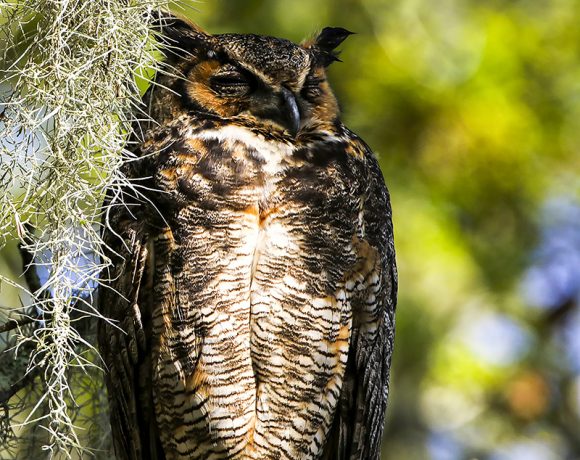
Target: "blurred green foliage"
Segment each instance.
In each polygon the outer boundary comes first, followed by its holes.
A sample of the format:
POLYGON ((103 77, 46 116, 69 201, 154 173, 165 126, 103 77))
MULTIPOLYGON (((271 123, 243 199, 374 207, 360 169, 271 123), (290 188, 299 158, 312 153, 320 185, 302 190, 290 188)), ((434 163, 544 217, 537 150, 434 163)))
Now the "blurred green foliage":
MULTIPOLYGON (((579 278, 571 285, 569 298, 535 303, 534 286, 525 281, 551 226, 549 203, 563 199, 573 211, 580 199, 580 2, 575 0, 438 0, 292 0, 205 0, 185 12, 210 33, 238 32, 268 34, 300 41, 328 24, 358 32, 343 44, 342 61, 331 66, 330 79, 342 105, 344 122, 363 137, 378 155, 392 196, 400 278, 397 337, 383 458, 387 460, 437 459, 548 460, 580 458, 580 364, 569 357, 580 345, 569 338, 580 331, 577 311, 579 278)), ((0 271, 15 270, 14 253, 0 260, 0 271)), ((0 292, 0 305, 15 305, 13 295, 6 289, 0 292)), ((544 298, 550 298, 552 288, 546 274, 544 298)), ((580 218, 570 225, 580 230, 580 218)))

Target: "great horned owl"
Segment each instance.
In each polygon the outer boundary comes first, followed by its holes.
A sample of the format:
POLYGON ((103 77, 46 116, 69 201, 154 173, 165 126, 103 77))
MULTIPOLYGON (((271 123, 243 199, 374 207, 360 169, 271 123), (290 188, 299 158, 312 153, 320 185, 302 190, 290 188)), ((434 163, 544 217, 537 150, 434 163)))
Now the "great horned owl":
POLYGON ((143 134, 134 146, 135 159, 126 163, 123 170, 135 183, 123 192, 122 205, 113 205, 118 197, 108 196, 104 252, 113 260, 113 269, 103 276, 99 310, 112 321, 101 323, 98 342, 106 365, 113 437, 118 459, 379 459, 393 343, 397 280, 389 195, 376 159, 367 145, 340 122, 337 102, 326 79, 326 68, 337 59, 334 49, 350 34, 343 28, 326 28, 314 39, 297 45, 283 39, 247 34, 210 35, 183 20, 169 16, 161 19, 162 35, 169 45, 166 61, 172 72, 160 73, 144 98, 152 120, 139 126, 143 134))

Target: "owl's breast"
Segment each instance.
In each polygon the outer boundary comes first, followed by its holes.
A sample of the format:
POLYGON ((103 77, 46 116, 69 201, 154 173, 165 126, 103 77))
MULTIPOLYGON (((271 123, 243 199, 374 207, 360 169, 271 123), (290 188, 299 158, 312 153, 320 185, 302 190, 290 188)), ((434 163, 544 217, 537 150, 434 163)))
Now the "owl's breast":
POLYGON ((157 341, 154 371, 156 412, 164 443, 188 458, 315 458, 319 455, 339 397, 350 338, 351 317, 342 278, 355 261, 352 245, 358 208, 344 193, 348 178, 332 166, 325 172, 322 165, 310 165, 291 145, 266 141, 243 128, 226 127, 219 130, 201 131, 177 150, 167 152, 158 159, 155 181, 167 209, 164 215, 167 226, 164 237, 156 243, 157 277, 163 280, 155 298, 154 331, 157 341))

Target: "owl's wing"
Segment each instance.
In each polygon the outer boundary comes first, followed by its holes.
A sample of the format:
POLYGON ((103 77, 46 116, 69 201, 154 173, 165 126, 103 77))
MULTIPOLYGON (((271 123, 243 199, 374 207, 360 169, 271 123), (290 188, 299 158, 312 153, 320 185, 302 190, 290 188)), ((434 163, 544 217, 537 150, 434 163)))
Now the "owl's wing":
POLYGON ((364 152, 369 174, 367 191, 362 201, 362 217, 358 236, 354 242, 357 259, 355 267, 346 277, 345 285, 347 297, 352 309, 352 334, 343 387, 324 458, 340 460, 371 460, 380 458, 380 444, 383 431, 388 392, 390 369, 394 338, 394 318, 397 290, 397 276, 389 195, 376 159, 368 147, 359 139, 353 138, 356 147, 364 152))
POLYGON ((151 294, 151 260, 149 238, 138 206, 131 207, 130 198, 124 198, 124 204, 108 206, 109 212, 105 222, 103 237, 104 243, 104 255, 112 260, 112 266, 101 275, 103 285, 99 293, 99 312, 109 320, 101 320, 99 326, 99 348, 106 367, 106 378, 109 396, 112 433, 117 458, 125 460, 154 459, 156 450, 152 407, 150 384, 150 354, 146 332, 149 319, 146 315, 151 310, 144 305, 151 294))

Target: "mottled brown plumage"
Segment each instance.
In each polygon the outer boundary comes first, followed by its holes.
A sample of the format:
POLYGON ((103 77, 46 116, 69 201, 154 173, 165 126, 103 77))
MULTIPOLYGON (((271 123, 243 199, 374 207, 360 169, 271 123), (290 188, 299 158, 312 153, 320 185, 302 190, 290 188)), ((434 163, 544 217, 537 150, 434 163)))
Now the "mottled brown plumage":
POLYGON ((152 121, 140 125, 143 136, 135 146, 136 159, 125 164, 125 174, 134 180, 136 190, 127 188, 122 197, 109 196, 105 238, 114 267, 103 280, 111 287, 100 290, 100 311, 113 321, 100 325, 100 349, 108 368, 107 381, 116 454, 119 459, 379 459, 393 341, 397 281, 389 196, 376 160, 368 146, 340 122, 337 102, 326 80, 326 67, 336 58, 334 50, 350 32, 329 27, 314 39, 299 46, 285 40, 254 35, 210 35, 175 17, 160 20, 164 39, 173 47, 166 57, 176 76, 160 75, 145 97, 152 121))

